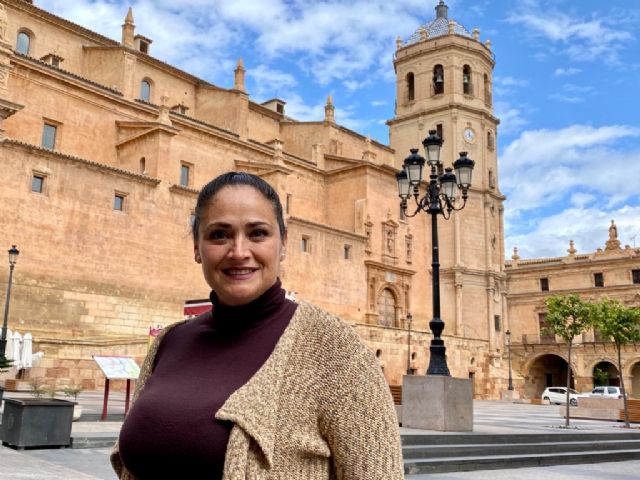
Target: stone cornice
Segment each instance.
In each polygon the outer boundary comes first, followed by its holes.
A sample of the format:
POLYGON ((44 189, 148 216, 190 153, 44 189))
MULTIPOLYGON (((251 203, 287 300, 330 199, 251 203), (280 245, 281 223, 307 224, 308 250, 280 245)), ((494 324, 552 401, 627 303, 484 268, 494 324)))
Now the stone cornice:
POLYGON ((341 236, 346 237, 359 241, 363 242, 367 239, 366 235, 363 235, 333 227, 331 226, 318 223, 305 219, 299 217, 289 216, 286 223, 292 224, 296 224, 307 227, 326 232, 332 234, 336 234, 341 236))
POLYGON ((472 52, 475 54, 480 53, 484 58, 492 69, 495 65, 494 53, 483 44, 476 40, 457 34, 449 34, 431 38, 426 40, 406 45, 397 50, 394 55, 394 67, 403 62, 423 55, 428 52, 432 52, 436 51, 440 53, 447 49, 452 49, 461 51, 465 53, 472 52), (471 42, 481 48, 473 48, 471 43, 467 44, 467 42, 471 42))
POLYGON ((365 265, 379 271, 387 271, 394 272, 401 275, 406 276, 412 276, 417 272, 414 270, 408 269, 380 262, 373 260, 365 260, 365 265))
POLYGON ((200 192, 200 191, 191 187, 186 187, 182 185, 174 184, 173 184, 169 187, 169 191, 191 197, 197 197, 200 192))
POLYGON ((264 163, 252 162, 240 160, 236 160, 235 163, 237 167, 246 168, 255 171, 259 171, 261 175, 267 175, 273 173, 283 173, 287 175, 291 174, 292 170, 283 165, 274 164, 268 163, 264 163))
POLYGON ((511 293, 507 292, 506 296, 508 300, 522 304, 529 304, 533 302, 541 301, 545 298, 553 295, 570 294, 581 294, 584 296, 604 297, 615 292, 616 298, 620 298, 622 294, 640 295, 640 287, 636 284, 629 283, 622 285, 613 285, 602 287, 571 288, 565 289, 555 289, 548 291, 531 291, 516 293, 511 293))
MULTIPOLYGON (((484 118, 496 123, 499 126, 500 120, 492 114, 483 109, 457 102, 450 102, 440 106, 428 109, 429 116, 430 115, 441 112, 449 112, 456 109, 479 115, 484 118)), ((387 120, 386 123, 389 126, 413 120, 418 119, 425 114, 425 110, 422 110, 406 115, 387 120)))
POLYGON ((162 180, 133 172, 109 165, 89 160, 79 157, 55 151, 42 148, 31 144, 8 138, 6 138, 0 145, 5 148, 15 148, 23 150, 29 153, 34 153, 41 156, 50 157, 66 160, 92 167, 97 168, 106 172, 122 176, 155 186, 159 184, 162 180))

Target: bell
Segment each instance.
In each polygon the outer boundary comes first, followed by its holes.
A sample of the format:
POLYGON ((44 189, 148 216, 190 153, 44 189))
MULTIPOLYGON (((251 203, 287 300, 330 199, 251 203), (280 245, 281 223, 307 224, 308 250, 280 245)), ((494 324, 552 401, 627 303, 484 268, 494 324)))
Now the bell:
POLYGON ((437 73, 435 79, 435 83, 438 84, 442 84, 443 82, 443 77, 441 73, 437 73))

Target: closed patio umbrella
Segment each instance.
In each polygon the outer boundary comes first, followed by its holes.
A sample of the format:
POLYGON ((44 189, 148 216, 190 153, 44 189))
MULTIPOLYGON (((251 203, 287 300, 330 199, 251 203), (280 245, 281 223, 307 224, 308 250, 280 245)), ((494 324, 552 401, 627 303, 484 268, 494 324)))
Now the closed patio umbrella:
POLYGON ((12 360, 14 359, 13 354, 13 347, 12 338, 13 332, 9 329, 7 329, 6 337, 5 356, 8 360, 12 360))
POLYGON ((22 368, 21 363, 21 348, 22 336, 16 331, 13 335, 12 340, 14 360, 13 366, 18 370, 22 368))
POLYGON ((22 368, 30 368, 33 366, 32 361, 32 336, 29 332, 24 335, 21 356, 21 364, 22 368))

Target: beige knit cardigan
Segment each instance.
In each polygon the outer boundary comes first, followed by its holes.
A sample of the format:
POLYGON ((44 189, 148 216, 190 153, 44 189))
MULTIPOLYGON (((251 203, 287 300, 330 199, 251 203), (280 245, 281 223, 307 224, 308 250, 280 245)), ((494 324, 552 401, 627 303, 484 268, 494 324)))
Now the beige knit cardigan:
MULTIPOLYGON (((300 303, 294 315, 267 361, 246 384, 232 394, 215 415, 216 419, 233 422, 225 459, 223 480, 399 480, 404 479, 398 423, 389 389, 375 358, 348 324, 318 308, 306 303, 300 303)), ((151 374, 151 368, 163 335, 180 322, 166 328, 153 344, 144 362, 133 398, 134 402, 151 374)), ((117 442, 111 454, 111 462, 121 480, 136 480, 121 464, 117 442)))

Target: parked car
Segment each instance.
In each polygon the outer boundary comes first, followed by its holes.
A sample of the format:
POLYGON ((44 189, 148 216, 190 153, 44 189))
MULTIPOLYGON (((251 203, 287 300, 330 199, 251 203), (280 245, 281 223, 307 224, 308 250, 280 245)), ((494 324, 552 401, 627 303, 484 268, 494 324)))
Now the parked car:
MULTIPOLYGON (((567 387, 547 387, 544 391, 541 397, 543 401, 560 405, 562 404, 566 404, 566 397, 567 387)), ((578 399, 581 395, 574 389, 569 389, 569 402, 571 406, 578 406, 578 399)))
POLYGON ((594 397, 611 398, 619 399, 623 398, 621 388, 616 386, 600 386, 593 389, 589 395, 590 397, 594 397))

